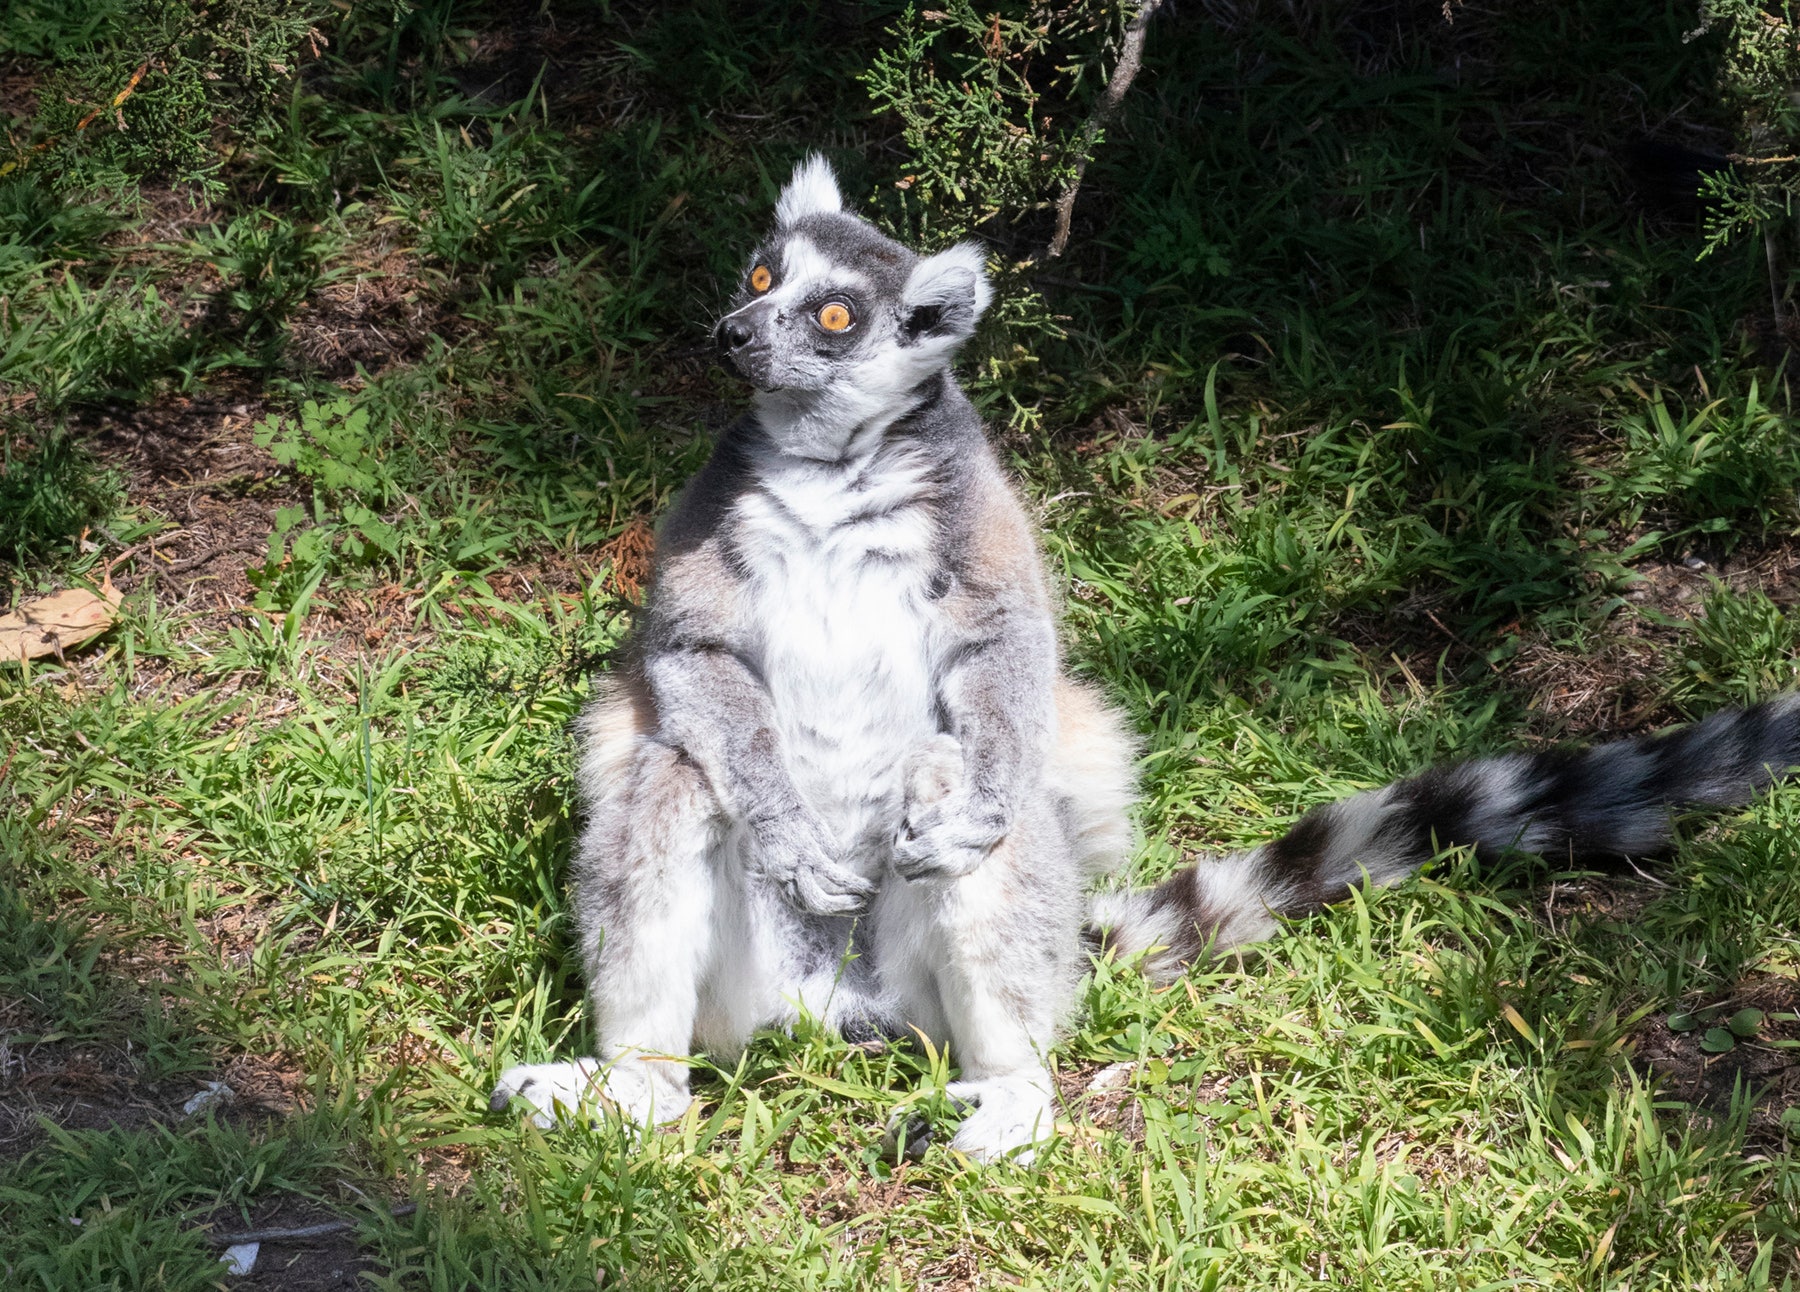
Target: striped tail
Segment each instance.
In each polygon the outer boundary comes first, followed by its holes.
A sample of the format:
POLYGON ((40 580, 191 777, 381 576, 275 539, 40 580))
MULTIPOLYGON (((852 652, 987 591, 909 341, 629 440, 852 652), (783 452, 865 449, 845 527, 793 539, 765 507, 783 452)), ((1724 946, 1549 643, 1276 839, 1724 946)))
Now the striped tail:
POLYGON ((1737 806, 1800 765, 1800 692, 1742 710, 1720 712, 1684 729, 1581 749, 1513 754, 1444 767, 1313 809, 1275 842, 1185 867, 1151 889, 1100 894, 1092 918, 1101 945, 1127 955, 1148 951, 1144 972, 1164 980, 1206 951, 1226 953, 1272 934, 1280 917, 1304 915, 1342 898, 1366 877, 1377 885, 1400 879, 1449 845, 1472 846, 1484 857, 1515 850, 1577 863, 1660 854, 1668 847, 1673 815, 1680 810, 1737 806))

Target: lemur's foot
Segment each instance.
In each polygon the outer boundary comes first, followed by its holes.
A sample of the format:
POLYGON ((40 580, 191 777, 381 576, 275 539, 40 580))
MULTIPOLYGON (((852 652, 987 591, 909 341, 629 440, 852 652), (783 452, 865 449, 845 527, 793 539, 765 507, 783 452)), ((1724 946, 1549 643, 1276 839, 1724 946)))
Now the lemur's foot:
POLYGON ((1041 1070, 985 1079, 951 1082, 945 1090, 953 1099, 976 1105, 975 1111, 965 1118, 951 1142, 952 1148, 983 1164, 1006 1160, 1027 1166, 1035 1159, 1036 1147, 1048 1141, 1055 1133, 1055 1107, 1049 1075, 1041 1070))
POLYGON ((560 1123, 596 1118, 610 1109, 635 1126, 644 1127, 679 1119, 692 1101, 686 1090, 650 1067, 650 1061, 627 1055, 604 1067, 597 1058, 509 1067, 502 1075, 489 1101, 490 1111, 504 1112, 516 1097, 530 1106, 532 1122, 542 1129, 552 1129, 560 1123))

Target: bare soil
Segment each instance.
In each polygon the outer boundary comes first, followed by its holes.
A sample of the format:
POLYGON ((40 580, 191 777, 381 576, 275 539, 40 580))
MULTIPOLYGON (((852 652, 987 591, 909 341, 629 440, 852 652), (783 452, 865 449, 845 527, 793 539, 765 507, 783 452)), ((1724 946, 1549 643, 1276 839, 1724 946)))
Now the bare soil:
POLYGON ((1780 1144, 1785 1137, 1781 1119, 1788 1110, 1800 1106, 1800 1048, 1785 1048, 1780 1042, 1800 1042, 1800 981, 1757 973, 1739 982, 1731 993, 1684 1006, 1684 1011, 1706 1019, 1715 1010, 1723 1017, 1750 1006, 1764 1011, 1765 1022, 1754 1039, 1742 1040, 1723 1054, 1707 1054, 1700 1045, 1707 1026, 1680 1033, 1669 1030, 1667 1014, 1647 1018, 1634 1035, 1636 1063, 1658 1081, 1661 1096, 1686 1103, 1714 1119, 1728 1115, 1737 1091, 1751 1099, 1748 1128, 1751 1143, 1780 1144))

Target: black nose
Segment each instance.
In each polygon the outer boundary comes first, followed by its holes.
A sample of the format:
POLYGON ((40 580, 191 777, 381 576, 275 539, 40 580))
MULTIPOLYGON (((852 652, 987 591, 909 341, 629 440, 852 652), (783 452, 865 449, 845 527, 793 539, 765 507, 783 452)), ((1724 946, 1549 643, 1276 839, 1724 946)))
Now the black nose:
POLYGON ((718 340, 722 349, 733 350, 741 348, 753 339, 753 330, 743 321, 729 319, 722 322, 718 329, 718 340))

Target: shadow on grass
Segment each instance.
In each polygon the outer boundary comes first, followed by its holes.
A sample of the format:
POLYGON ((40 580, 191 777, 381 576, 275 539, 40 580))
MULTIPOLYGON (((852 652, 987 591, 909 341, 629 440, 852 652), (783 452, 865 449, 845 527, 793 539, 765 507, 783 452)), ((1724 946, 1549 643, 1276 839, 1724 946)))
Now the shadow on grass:
MULTIPOLYGON (((38 911, 15 880, 16 854, 0 870, 0 1222, 8 1277, 48 1289, 211 1288, 219 1277, 219 1234, 310 1225, 344 1216, 391 1228, 386 1216, 369 1222, 370 1195, 381 1195, 355 1142, 355 1116, 308 1097, 301 1074, 273 1059, 228 1054, 204 1032, 181 965, 158 954, 157 938, 107 935, 74 911, 38 911)), ((264 1245, 253 1273, 233 1286, 298 1290, 354 1287, 374 1265, 354 1230, 264 1245)))

